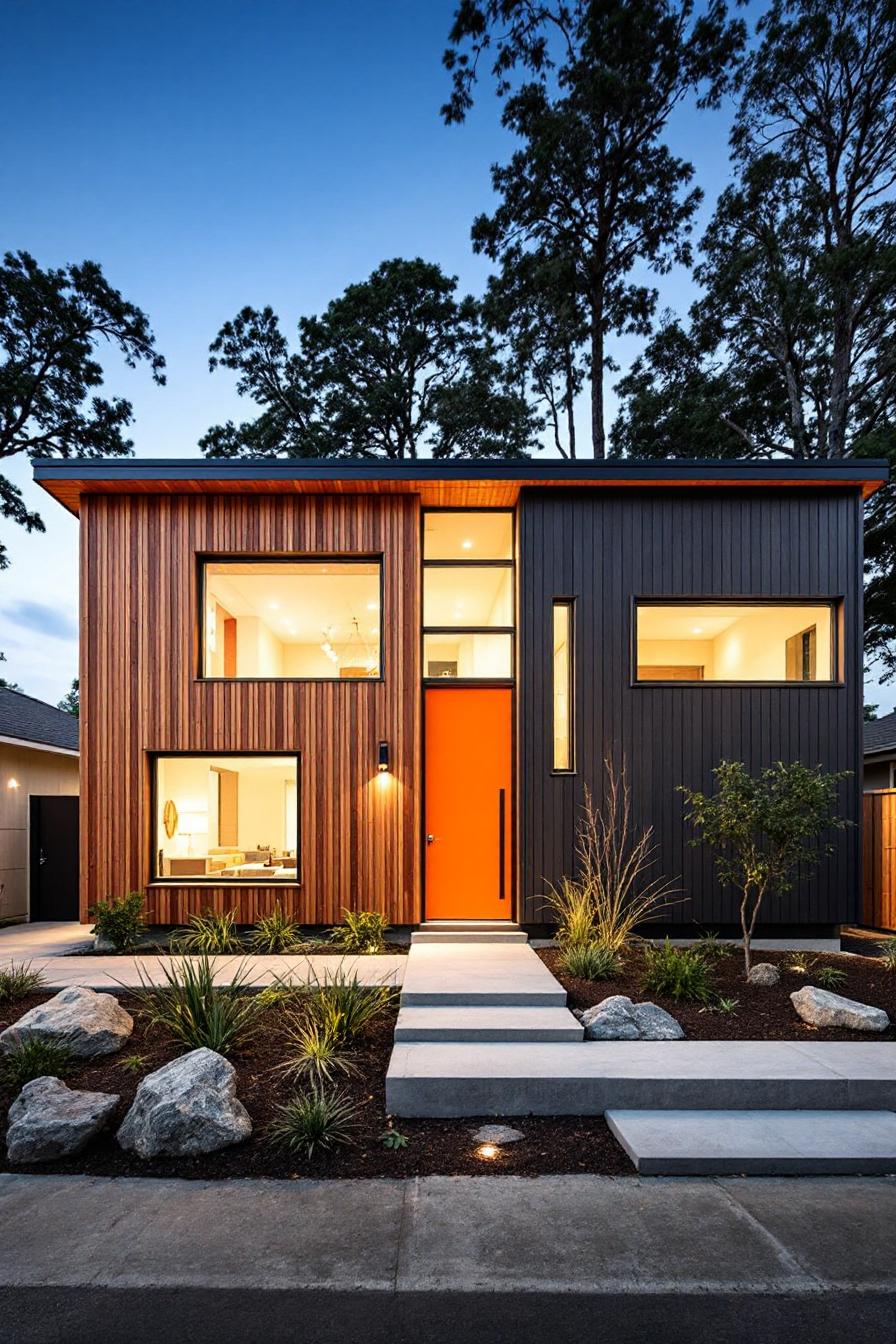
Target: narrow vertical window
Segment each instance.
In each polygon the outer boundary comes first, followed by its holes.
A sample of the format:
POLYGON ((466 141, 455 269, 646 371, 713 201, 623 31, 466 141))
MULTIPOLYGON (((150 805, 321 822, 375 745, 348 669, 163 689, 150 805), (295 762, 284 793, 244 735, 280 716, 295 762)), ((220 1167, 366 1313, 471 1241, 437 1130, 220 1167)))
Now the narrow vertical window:
POLYGON ((573 603, 567 600, 554 601, 553 609, 553 771, 573 771, 572 703, 573 685, 573 603))

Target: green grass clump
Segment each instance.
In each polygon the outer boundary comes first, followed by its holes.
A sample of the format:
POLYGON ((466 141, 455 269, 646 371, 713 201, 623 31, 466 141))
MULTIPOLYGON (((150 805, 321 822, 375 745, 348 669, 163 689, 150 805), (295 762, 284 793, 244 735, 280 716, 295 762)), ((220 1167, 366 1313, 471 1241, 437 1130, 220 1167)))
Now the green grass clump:
POLYGON ((0 969, 0 1004, 17 1001, 43 988, 45 979, 42 971, 33 969, 30 962, 17 965, 10 965, 0 969))
POLYGON ((268 1140, 286 1149, 290 1154, 311 1158, 316 1150, 329 1150, 335 1147, 352 1143, 360 1109, 342 1090, 314 1084, 278 1108, 276 1118, 268 1131, 268 1140))
POLYGON ((398 993, 396 989, 385 985, 366 986, 360 983, 356 977, 348 977, 340 970, 313 983, 303 996, 302 1009, 311 1017, 331 1027, 341 1045, 350 1046, 374 1022, 395 1005, 398 993))
POLYGON ((829 965, 823 967, 815 974, 814 978, 820 986, 828 990, 835 990, 844 984, 847 979, 847 974, 843 969, 829 965))
POLYGON ((354 912, 344 909, 342 923, 331 930, 331 938, 333 943, 347 953, 364 954, 382 954, 385 949, 385 935, 390 926, 384 915, 368 911, 354 912))
POLYGON ((356 1067, 348 1054, 341 1033, 340 1015, 336 1011, 326 1019, 312 1014, 304 1007, 286 1015, 284 1023, 284 1048, 286 1057, 277 1070, 291 1077, 310 1077, 317 1083, 331 1081, 335 1072, 352 1073, 356 1067))
POLYGON ((717 932, 709 931, 701 935, 694 946, 707 961, 711 963, 721 960, 731 955, 733 951, 731 944, 722 940, 717 932))
POLYGON ((692 947, 675 948, 668 940, 658 946, 646 942, 643 948, 644 970, 641 986, 645 991, 669 996, 677 1000, 686 1000, 707 1003, 713 998, 712 975, 709 966, 699 950, 692 947))
POLYGON ((285 915, 278 902, 270 914, 261 917, 249 932, 247 941, 253 952, 261 954, 283 954, 291 952, 301 946, 302 939, 299 925, 285 915))
POLYGON ((589 946, 595 942, 595 917, 590 892, 580 884, 564 877, 558 887, 551 887, 546 896, 546 903, 556 921, 555 940, 562 950, 589 946))
POLYGON ((164 984, 155 985, 138 969, 142 988, 133 992, 151 1027, 161 1027, 190 1049, 205 1047, 226 1056, 248 1042, 256 1033, 268 1006, 259 995, 251 992, 246 963, 238 965, 228 986, 215 986, 212 964, 207 954, 203 953, 195 958, 182 958, 170 967, 160 963, 164 984))
POLYGON ((4 1055, 0 1071, 0 1077, 7 1088, 18 1091, 27 1083, 37 1078, 46 1076, 61 1077, 70 1069, 72 1061, 71 1051, 64 1045, 32 1036, 16 1045, 4 1055))
POLYGON ((191 915, 186 928, 172 935, 172 942, 178 951, 211 955, 232 953, 242 950, 243 946, 237 927, 235 912, 231 910, 220 914, 210 909, 202 913, 191 915))
POLYGON ((896 972, 896 937, 891 937, 881 941, 877 945, 880 950, 880 958, 888 970, 892 972, 896 972))
POLYGON ((582 945, 572 945, 561 949, 560 964, 561 970, 571 977, 592 980, 612 979, 619 975, 622 968, 620 960, 613 950, 597 942, 592 942, 582 945))

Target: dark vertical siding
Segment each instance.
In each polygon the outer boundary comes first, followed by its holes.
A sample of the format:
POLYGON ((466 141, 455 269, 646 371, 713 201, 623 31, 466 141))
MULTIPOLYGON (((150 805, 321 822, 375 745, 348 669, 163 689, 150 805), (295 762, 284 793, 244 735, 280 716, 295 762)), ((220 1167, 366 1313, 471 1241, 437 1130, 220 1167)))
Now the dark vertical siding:
MULTIPOLYGON (((861 642, 862 513, 857 490, 657 491, 632 489, 594 492, 522 491, 519 510, 521 604, 519 636, 520 918, 531 923, 544 920, 543 887, 572 869, 575 820, 585 782, 600 796, 603 757, 626 758, 637 818, 654 826, 663 872, 680 876, 687 900, 664 916, 664 921, 710 925, 738 921, 734 895, 721 891, 708 854, 690 847, 677 785, 710 789, 712 767, 724 758, 744 760, 752 771, 783 758, 855 773, 841 793, 841 812, 858 824, 861 780, 862 657, 861 642), (631 685, 632 601, 637 596, 728 596, 842 597, 844 687, 669 687, 631 685), (575 729, 577 774, 551 775, 551 602, 556 595, 576 597, 575 729)), ((763 922, 833 925, 858 918, 861 883, 858 831, 850 830, 838 836, 836 852, 812 877, 782 898, 769 900, 763 922)))

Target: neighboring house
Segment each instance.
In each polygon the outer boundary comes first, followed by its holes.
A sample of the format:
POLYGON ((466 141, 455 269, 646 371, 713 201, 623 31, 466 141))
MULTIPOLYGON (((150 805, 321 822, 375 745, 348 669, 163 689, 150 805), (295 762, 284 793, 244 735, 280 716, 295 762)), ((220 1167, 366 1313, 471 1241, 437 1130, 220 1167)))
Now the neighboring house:
MULTIPOLYGON (((79 720, 72 715, 19 692, 0 687, 0 893, 0 919, 27 918, 55 917, 61 912, 37 909, 39 893, 33 889, 32 874, 42 867, 60 862, 75 870, 69 873, 70 890, 76 889, 77 855, 60 853, 64 840, 50 852, 50 840, 62 835, 77 834, 60 814, 67 813, 76 819, 79 784, 79 720), (48 847, 41 857, 37 826, 43 827, 48 847)), ((70 918, 78 918, 76 900, 68 912, 70 918)))
POLYGON ((863 786, 865 791, 893 788, 896 783, 896 711, 864 724, 864 761, 863 786))
MULTIPOLYGON (((868 461, 712 463, 58 461, 40 460, 35 480, 81 520, 82 911, 105 894, 145 889, 150 921, 172 924, 205 907, 234 910, 244 923, 276 904, 308 925, 336 922, 345 908, 381 910, 398 926, 430 919, 516 919, 530 927, 546 921, 545 885, 574 870, 576 825, 586 783, 601 801, 604 757, 626 761, 636 823, 654 826, 659 870, 681 880, 683 900, 666 915, 667 927, 734 928, 738 917, 734 894, 720 890, 709 854, 691 846, 678 785, 711 788, 713 767, 723 758, 744 760, 752 771, 781 758, 854 772, 841 791, 842 813, 858 823, 862 742, 862 500, 887 479, 887 464, 868 461)), ((859 835, 847 828, 810 882, 767 904, 765 927, 821 932, 859 917, 859 835)))

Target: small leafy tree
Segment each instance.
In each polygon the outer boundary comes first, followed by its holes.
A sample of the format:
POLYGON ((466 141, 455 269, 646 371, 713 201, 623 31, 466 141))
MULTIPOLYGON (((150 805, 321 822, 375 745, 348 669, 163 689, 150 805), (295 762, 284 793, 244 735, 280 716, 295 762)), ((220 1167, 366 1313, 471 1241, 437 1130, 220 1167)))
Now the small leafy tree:
POLYGON ((792 888, 798 865, 815 865, 835 847, 819 838, 829 829, 844 829, 852 823, 836 815, 838 784, 852 772, 827 773, 820 766, 809 767, 799 762, 777 762, 753 777, 742 762, 723 760, 713 773, 718 791, 712 796, 680 786, 688 807, 685 816, 700 833, 691 841, 692 845, 707 844, 715 853, 716 868, 721 882, 735 887, 740 894, 740 909, 746 974, 751 967, 751 941, 763 901, 769 893, 783 894, 792 888))
POLYGON ((70 689, 66 694, 57 704, 57 708, 69 713, 75 717, 79 717, 79 678, 74 678, 70 689))

